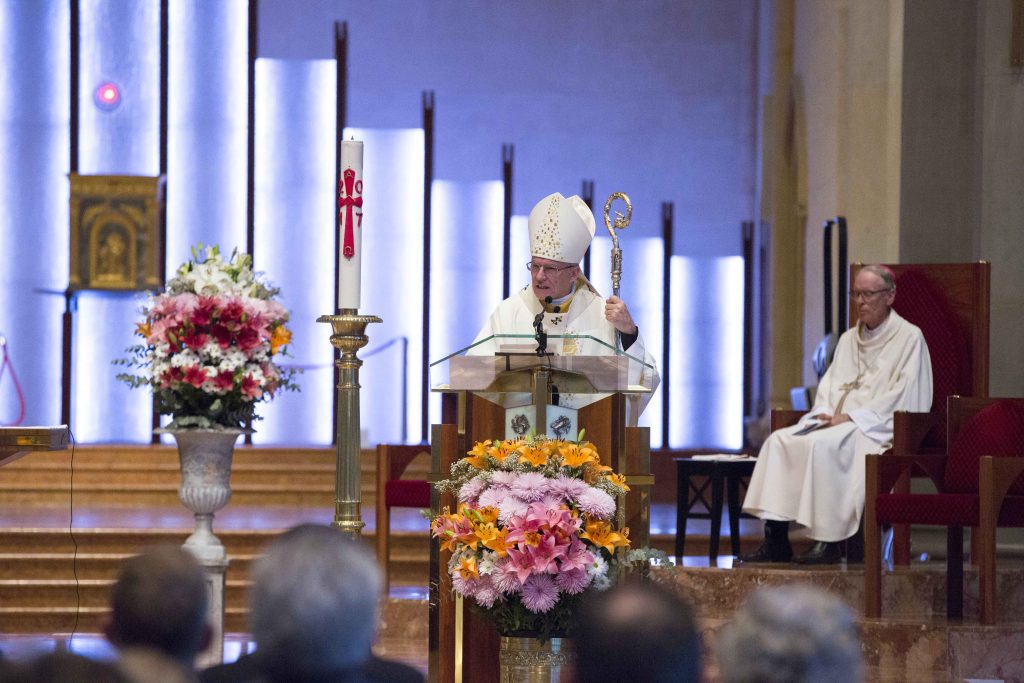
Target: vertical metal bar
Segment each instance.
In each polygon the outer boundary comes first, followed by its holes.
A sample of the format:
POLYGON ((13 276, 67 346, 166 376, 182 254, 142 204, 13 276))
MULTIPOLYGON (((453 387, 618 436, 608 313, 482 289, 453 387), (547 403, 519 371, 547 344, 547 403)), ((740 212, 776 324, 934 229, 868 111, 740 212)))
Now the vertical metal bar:
POLYGON ((511 229, 512 203, 512 182, 514 146, 510 144, 502 144, 502 162, 504 193, 503 234, 503 299, 507 299, 510 295, 511 269, 511 229))
MULTIPOLYGON (((433 91, 424 91, 422 97, 424 139, 425 143, 423 234, 424 245, 423 260, 423 298, 422 302, 423 324, 423 334, 422 367, 426 370, 429 366, 430 312, 431 227, 434 131, 435 96, 433 91)), ((422 381, 421 394, 421 441, 425 442, 428 436, 429 414, 429 376, 422 381)))
MULTIPOLYGON (((581 197, 588 207, 593 211, 594 195, 594 181, 585 179, 582 182, 582 188, 581 197)), ((591 269, 591 250, 589 246, 584 255, 583 266, 583 274, 589 281, 591 269)))
POLYGON ((402 422, 401 433, 401 439, 403 444, 408 442, 409 385, 409 338, 406 336, 401 336, 401 359, 402 377, 401 406, 400 410, 402 422))
POLYGON ((254 208, 255 183, 255 65, 258 54, 258 0, 249 0, 248 25, 248 83, 247 124, 248 128, 247 149, 247 213, 246 236, 246 253, 253 257, 255 267, 254 240, 255 221, 254 208))
POLYGON ((662 317, 663 321, 662 338, 662 379, 661 383, 662 395, 662 429, 661 448, 669 448, 670 409, 671 337, 671 294, 672 290, 671 261, 674 250, 674 204, 670 202, 662 202, 663 276, 663 304, 662 317))
POLYGON ((756 411, 756 416, 760 417, 767 412, 768 378, 768 365, 766 358, 768 327, 768 260, 770 227, 768 221, 761 221, 760 225, 761 229, 759 253, 758 290, 759 309, 758 314, 758 346, 757 355, 759 372, 758 395, 756 411))
MULTIPOLYGON (((336 191, 332 193, 332 210, 334 217, 334 233, 335 237, 334 256, 334 283, 338 282, 340 275, 340 254, 341 246, 339 242, 340 215, 336 205, 341 178, 341 167, 340 146, 343 139, 347 113, 347 22, 334 22, 335 32, 336 88, 336 123, 335 150, 336 156, 334 186, 336 191)), ((333 406, 332 414, 333 418, 332 440, 336 440, 338 432, 338 395, 335 391, 332 398, 333 406)), ((333 354, 336 369, 340 359, 340 350, 334 347, 333 354)), ((339 307, 338 290, 335 286, 334 310, 338 313, 339 307)), ((341 381, 335 369, 335 384, 341 381)))
MULTIPOLYGON (((258 54, 258 0, 249 0, 248 25, 248 67, 247 71, 248 85, 247 124, 247 206, 246 233, 246 253, 252 257, 255 269, 254 241, 255 235, 255 78, 255 65, 258 54)), ((244 441, 245 445, 252 445, 252 419, 247 421, 244 441)))
POLYGON ((80 0, 70 0, 70 30, 69 43, 70 65, 70 118, 69 123, 70 131, 70 173, 77 173, 79 161, 79 102, 80 54, 80 0))
MULTIPOLYGON (((753 221, 743 221, 741 225, 744 269, 743 356, 743 413, 745 418, 752 417, 753 367, 754 291, 754 225, 753 221)), ((743 446, 749 446, 746 427, 744 429, 743 446)))
POLYGON ((838 238, 837 307, 837 324, 836 333, 841 334, 848 326, 848 287, 847 283, 848 273, 848 248, 847 225, 845 217, 837 216, 835 220, 838 230, 838 238))
POLYGON ((824 232, 823 249, 824 304, 824 333, 826 336, 832 333, 834 329, 833 324, 833 308, 834 306, 832 284, 832 249, 831 242, 833 219, 828 219, 823 225, 824 232))
MULTIPOLYGON (((160 25, 159 32, 160 50, 159 83, 160 101, 159 110, 158 175, 163 178, 167 177, 168 163, 169 80, 169 0, 160 0, 160 25)), ((157 260, 161 282, 166 281, 166 246, 167 204, 166 195, 160 209, 159 256, 157 260)), ((152 417, 151 421, 154 432, 151 437, 151 444, 160 443, 160 436, 154 431, 160 427, 160 415, 157 409, 157 402, 154 394, 152 417)))
MULTIPOLYGON (((70 27, 69 44, 70 68, 69 108, 70 174, 78 173, 79 156, 79 102, 80 56, 80 0, 70 0, 69 5, 70 27)), ((71 425, 72 379, 73 312, 76 306, 75 293, 69 286, 65 291, 65 308, 62 318, 62 375, 61 398, 61 424, 71 425)))
POLYGON ((1011 33, 1010 46, 1010 65, 1014 68, 1019 68, 1024 67, 1024 0, 1013 0, 1012 7, 1011 33))
MULTIPOLYGON (((338 237, 340 226, 340 215, 335 203, 338 195, 337 190, 340 186, 341 180, 341 169, 340 146, 343 139, 346 121, 347 77, 347 22, 336 22, 334 24, 334 53, 336 64, 336 123, 335 146, 336 159, 334 185, 336 192, 332 194, 332 210, 334 217, 334 232, 335 238, 334 261, 335 282, 338 282, 340 271, 340 252, 341 246, 338 242, 338 237)), ((335 292, 335 309, 337 312, 339 304, 337 286, 335 292)))

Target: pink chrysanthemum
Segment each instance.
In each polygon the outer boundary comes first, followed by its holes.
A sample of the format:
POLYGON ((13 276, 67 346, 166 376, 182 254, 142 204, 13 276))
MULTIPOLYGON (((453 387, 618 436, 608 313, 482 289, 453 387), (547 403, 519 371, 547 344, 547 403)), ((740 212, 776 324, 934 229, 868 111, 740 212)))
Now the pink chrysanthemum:
POLYGON ((568 502, 563 497, 549 492, 538 503, 547 509, 556 509, 568 502))
POLYGON ((526 472, 519 475, 511 486, 511 490, 514 495, 524 501, 529 502, 539 501, 548 491, 549 479, 539 472, 526 472))
POLYGON ((490 608, 494 606, 495 602, 499 602, 502 597, 501 593, 494 587, 490 581, 481 581, 479 586, 473 596, 477 603, 486 608, 490 608))
POLYGON ((560 496, 567 501, 574 501, 583 493, 591 488, 587 483, 577 478, 561 475, 557 479, 549 480, 549 489, 550 493, 560 496))
POLYGON ((539 574, 530 576, 522 587, 521 598, 524 606, 529 610, 535 613, 546 613, 556 604, 558 597, 558 589, 552 576, 547 574, 539 574))
MULTIPOLYGON (((479 493, 476 501, 479 506, 484 507, 492 507, 500 509, 503 501, 508 495, 507 491, 503 491, 495 488, 487 488, 479 493)), ((460 499, 463 495, 462 490, 460 490, 460 499)), ((475 479, 468 483, 471 483, 477 479, 475 479)))
POLYGON ((457 572, 453 572, 452 577, 452 586, 459 594, 472 599, 482 606, 489 608, 501 597, 490 576, 483 576, 468 578, 464 578, 457 572))
MULTIPOLYGON (((513 516, 520 516, 525 515, 528 509, 528 503, 512 495, 507 495, 501 502, 499 509, 499 521, 503 524, 508 524, 513 516)), ((483 496, 481 496, 481 506, 482 504, 483 496)))
POLYGON ((491 482, 491 486, 499 488, 506 487, 510 487, 516 480, 518 476, 517 473, 499 470, 492 473, 491 482))
POLYGON ((481 477, 475 477, 464 484, 459 491, 458 497, 461 502, 476 504, 481 494, 487 486, 487 482, 481 477))
POLYGON ((592 487, 588 487, 588 490, 582 493, 577 499, 578 508, 592 517, 603 519, 608 519, 615 513, 615 501, 609 494, 599 489, 592 487))
POLYGON ((570 594, 578 594, 584 591, 590 584, 590 577, 585 569, 578 568, 566 571, 562 571, 555 576, 556 585, 562 592, 570 594))

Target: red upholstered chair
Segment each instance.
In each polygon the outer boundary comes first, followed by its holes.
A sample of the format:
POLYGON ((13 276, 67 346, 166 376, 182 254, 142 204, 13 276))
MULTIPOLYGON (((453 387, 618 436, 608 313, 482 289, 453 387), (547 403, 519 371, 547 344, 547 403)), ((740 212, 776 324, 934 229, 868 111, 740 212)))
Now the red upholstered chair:
MULTIPOLYGON (((983 261, 971 263, 933 264, 888 264, 896 276, 897 292, 894 308, 900 315, 921 329, 929 349, 933 375, 933 399, 931 413, 921 414, 897 412, 894 421, 893 454, 900 455, 927 453, 946 454, 946 398, 950 395, 988 397, 989 352, 990 263, 983 261)), ((894 525, 893 559, 895 564, 906 566, 910 561, 910 534, 907 525, 894 525)), ((897 491, 905 493, 910 491, 910 476, 904 476, 894 484, 897 491)), ((851 265, 850 283, 854 280, 862 264, 851 265)), ((856 306, 851 305, 850 318, 852 325, 858 321, 856 306)))
MULTIPOLYGON (((971 263, 935 264, 887 264, 896 277, 897 291, 894 308, 900 315, 920 328, 928 346, 933 372, 933 409, 928 413, 897 412, 894 417, 893 454, 904 455, 923 453, 946 454, 946 397, 952 395, 988 397, 990 268, 989 262, 980 261, 971 263)), ((896 565, 908 565, 910 557, 909 527, 895 524, 893 558, 896 565)), ((795 424, 803 412, 786 410, 772 410, 771 430, 795 424)), ((897 491, 908 492, 910 488, 910 473, 893 483, 897 491)), ((852 326, 858 322, 857 306, 851 301, 849 316, 852 326)), ((863 263, 851 264, 849 282, 853 283, 863 263)))
POLYGON ((921 524, 947 526, 947 615, 952 619, 962 618, 963 574, 963 527, 977 527, 979 542, 976 546, 979 576, 982 623, 990 624, 995 622, 995 531, 997 527, 1024 527, 1024 454, 1024 399, 969 398, 949 397, 947 417, 947 455, 932 454, 869 456, 867 460, 865 527, 866 553, 865 576, 865 614, 870 617, 881 616, 881 552, 880 525, 887 523, 921 524), (938 493, 916 494, 890 491, 895 482, 915 467, 926 473, 936 485, 938 493))
POLYGON ((423 453, 430 454, 430 445, 392 445, 382 444, 377 446, 376 511, 376 544, 378 560, 384 572, 385 590, 389 588, 390 575, 389 565, 390 507, 431 508, 431 486, 427 481, 401 478, 406 470, 415 458, 423 453))

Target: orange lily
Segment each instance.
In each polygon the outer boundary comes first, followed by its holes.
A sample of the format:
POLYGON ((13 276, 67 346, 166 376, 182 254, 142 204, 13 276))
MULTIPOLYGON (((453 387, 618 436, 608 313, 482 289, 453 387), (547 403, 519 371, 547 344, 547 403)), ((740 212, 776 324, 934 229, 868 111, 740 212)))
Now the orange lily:
POLYGON ((627 484, 627 480, 624 474, 615 473, 611 473, 607 475, 607 479, 613 484, 622 488, 626 491, 630 491, 630 487, 627 484))
POLYGON ((492 523, 488 523, 483 525, 476 525, 475 531, 481 545, 490 550, 494 551, 499 557, 503 557, 507 555, 506 537, 508 533, 507 529, 499 529, 492 523))
POLYGON ((469 457, 465 459, 474 467, 478 469, 483 469, 486 465, 489 447, 488 442, 479 442, 474 446, 472 450, 468 452, 469 457))
POLYGON ((283 325, 279 325, 273 328, 270 339, 271 355, 275 354, 283 347, 290 343, 293 334, 283 325))
POLYGON ((525 446, 520 449, 522 459, 528 462, 535 467, 542 467, 548 462, 548 453, 543 449, 531 446, 525 446))
POLYGON ((628 530, 624 529, 621 533, 614 531, 610 523, 599 520, 595 520, 586 522, 584 533, 579 534, 581 538, 586 539, 596 546, 604 548, 609 552, 614 553, 616 547, 629 547, 628 530))
POLYGON ((578 445, 569 443, 559 447, 559 453, 562 457, 564 465, 568 467, 580 467, 591 462, 597 462, 597 454, 595 449, 588 443, 578 445))
POLYGON ((477 565, 477 561, 475 556, 468 557, 470 558, 460 557, 459 566, 457 570, 463 579, 479 578, 479 573, 477 565))

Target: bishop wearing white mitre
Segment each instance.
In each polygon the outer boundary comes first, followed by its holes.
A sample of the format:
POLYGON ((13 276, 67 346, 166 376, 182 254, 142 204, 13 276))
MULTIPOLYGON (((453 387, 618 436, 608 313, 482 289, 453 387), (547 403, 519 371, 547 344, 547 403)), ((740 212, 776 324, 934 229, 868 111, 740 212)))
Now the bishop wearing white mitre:
MULTIPOLYGON (((476 337, 477 343, 493 335, 510 334, 533 335, 538 314, 545 333, 549 335, 589 335, 615 348, 617 331, 621 334, 622 348, 630 355, 643 360, 649 366, 641 369, 638 376, 629 378, 630 384, 641 384, 654 392, 660 381, 654 359, 646 350, 643 339, 625 303, 615 295, 604 299, 582 273, 579 265, 595 234, 595 221, 592 211, 579 196, 564 197, 556 192, 539 201, 529 213, 528 223, 532 260, 526 265, 531 274, 531 284, 498 305, 476 337)), ((602 355, 612 353, 607 347, 581 340, 576 344, 566 339, 560 349, 552 349, 566 355, 602 355)), ((493 355, 503 341, 498 339, 481 343, 469 352, 474 355, 493 355)), ((636 405, 630 405, 629 418, 632 423, 650 400, 651 393, 640 394, 636 405)))

